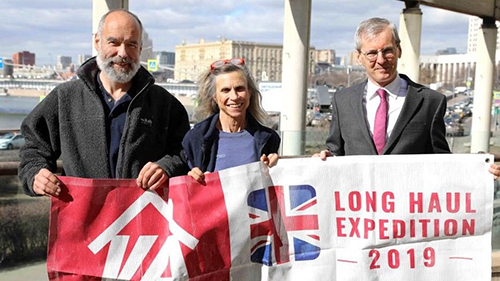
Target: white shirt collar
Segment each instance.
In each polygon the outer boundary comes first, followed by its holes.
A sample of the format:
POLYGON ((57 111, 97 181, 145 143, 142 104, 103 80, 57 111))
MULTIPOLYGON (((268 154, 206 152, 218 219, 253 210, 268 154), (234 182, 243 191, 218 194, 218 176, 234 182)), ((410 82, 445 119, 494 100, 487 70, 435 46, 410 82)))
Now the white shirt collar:
MULTIPOLYGON (((397 72, 394 80, 390 83, 384 87, 383 87, 389 95, 389 96, 393 98, 397 98, 399 95, 400 90, 402 82, 402 80, 397 72)), ((369 79, 368 78, 367 89, 367 100, 371 100, 379 95, 376 92, 380 87, 376 85, 369 79)))

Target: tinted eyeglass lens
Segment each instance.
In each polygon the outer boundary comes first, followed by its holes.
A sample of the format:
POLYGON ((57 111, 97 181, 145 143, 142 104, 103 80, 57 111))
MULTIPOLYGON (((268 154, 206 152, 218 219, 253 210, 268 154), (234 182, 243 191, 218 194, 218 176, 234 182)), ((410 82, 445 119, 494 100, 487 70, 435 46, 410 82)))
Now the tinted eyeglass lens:
POLYGON ((222 66, 226 63, 225 62, 224 60, 220 60, 218 61, 217 61, 212 64, 213 68, 217 68, 222 66))
POLYGON ((230 63, 228 64, 239 65, 243 65, 244 63, 244 59, 240 58, 232 58, 234 59, 220 60, 216 61, 212 63, 210 67, 211 72, 212 72, 216 69, 223 66, 224 65, 230 63))
POLYGON ((233 58, 235 59, 231 59, 230 62, 232 64, 237 65, 241 65, 243 64, 243 60, 238 58, 233 58))

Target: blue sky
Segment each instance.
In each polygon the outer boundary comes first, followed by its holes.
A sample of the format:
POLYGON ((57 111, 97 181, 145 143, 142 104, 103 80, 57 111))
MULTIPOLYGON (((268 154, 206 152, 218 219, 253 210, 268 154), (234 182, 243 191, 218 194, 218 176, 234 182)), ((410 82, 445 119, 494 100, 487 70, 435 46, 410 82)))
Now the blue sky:
MULTIPOLYGON (((138 15, 153 42, 153 51, 171 51, 184 40, 188 43, 197 43, 202 37, 207 41, 214 41, 225 35, 226 39, 281 44, 283 37, 283 21, 284 1, 280 0, 142 0, 129 0, 130 10, 138 15)), ((0 0, 0 12, 3 16, 0 26, 0 57, 9 58, 16 52, 26 50, 36 53, 37 65, 55 63, 57 55, 72 56, 75 62, 78 54, 92 54, 92 0, 69 0, 65 1, 47 0, 0 0)), ((353 35, 358 24, 363 20, 375 16, 387 18, 399 26, 399 17, 405 2, 393 0, 312 0, 311 37, 311 44, 318 49, 335 49, 338 55, 345 55, 354 49, 353 35)), ((461 14, 422 6, 423 18, 421 54, 434 54, 437 50, 453 47, 465 54, 467 47, 468 16, 461 14)))

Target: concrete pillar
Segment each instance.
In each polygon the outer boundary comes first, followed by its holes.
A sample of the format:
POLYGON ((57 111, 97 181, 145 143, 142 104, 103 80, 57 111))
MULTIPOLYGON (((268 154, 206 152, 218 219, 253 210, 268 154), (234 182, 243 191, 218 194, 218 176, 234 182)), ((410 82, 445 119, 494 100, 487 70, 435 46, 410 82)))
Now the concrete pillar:
POLYGON ((485 152, 489 152, 489 143, 491 127, 491 113, 492 99, 495 65, 495 57, 497 33, 497 27, 493 18, 483 18, 483 23, 478 33, 477 46, 477 52, 474 100, 474 113, 472 118, 471 139, 471 153, 476 153, 481 151, 485 152))
POLYGON ((444 63, 443 66, 443 80, 445 84, 449 83, 449 65, 448 63, 444 63))
POLYGON ((450 74, 451 82, 455 87, 456 85, 456 64, 454 63, 450 63, 450 74))
POLYGON ((449 75, 450 71, 449 73, 449 63, 445 63, 447 64, 444 64, 444 80, 445 84, 448 84, 450 82, 449 75))
POLYGON ((398 72, 406 74, 411 79, 417 83, 419 80, 419 69, 420 47, 421 38, 422 14, 417 1, 405 1, 406 7, 400 15, 400 28, 399 33, 401 41, 402 55, 398 63, 398 72))
POLYGON ((437 63, 432 63, 431 66, 431 81, 432 83, 436 83, 437 81, 437 65, 438 67, 437 63))
POLYGON ((463 69, 463 63, 456 63, 456 74, 457 80, 460 80, 456 82, 458 82, 462 83, 463 81, 462 73, 463 69))
POLYGON ((442 63, 438 63, 437 65, 437 69, 436 82, 438 83, 443 81, 442 78, 443 69, 443 65, 442 63))
POLYGON ((282 132, 282 155, 303 155, 305 146, 305 123, 307 92, 307 85, 309 50, 311 9, 311 0, 285 0, 284 19, 283 62, 282 91, 283 95, 283 103, 280 128, 282 132))
POLYGON ((451 84, 452 82, 452 65, 451 63, 447 63, 446 72, 446 79, 448 84, 451 84))
POLYGON ((97 32, 99 22, 102 16, 109 11, 114 10, 120 9, 129 10, 129 0, 93 0, 93 15, 92 34, 91 39, 92 53, 93 57, 97 55, 97 52, 94 47, 94 36, 97 32))
POLYGON ((456 81, 459 79, 459 63, 453 63, 453 67, 452 65, 453 71, 453 79, 455 82, 455 84, 460 81, 456 81))
POLYGON ((466 83, 467 79, 467 63, 465 62, 463 63, 462 63, 461 67, 460 76, 464 84, 466 83))

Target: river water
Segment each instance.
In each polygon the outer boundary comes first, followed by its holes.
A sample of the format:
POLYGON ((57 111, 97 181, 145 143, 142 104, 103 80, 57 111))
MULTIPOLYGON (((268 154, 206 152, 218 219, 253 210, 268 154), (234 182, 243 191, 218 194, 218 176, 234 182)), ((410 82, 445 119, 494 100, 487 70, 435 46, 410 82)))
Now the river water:
POLYGON ((11 129, 19 129, 22 122, 29 112, 38 104, 40 99, 37 97, 30 97, 8 96, 0 96, 0 130, 11 129))
MULTIPOLYGON (((19 129, 23 120, 33 109, 40 101, 39 97, 6 96, 5 96, 0 96, 0 130, 13 129, 19 129)), ((177 97, 184 105, 190 117, 193 111, 193 107, 194 102, 188 97, 177 97)))

